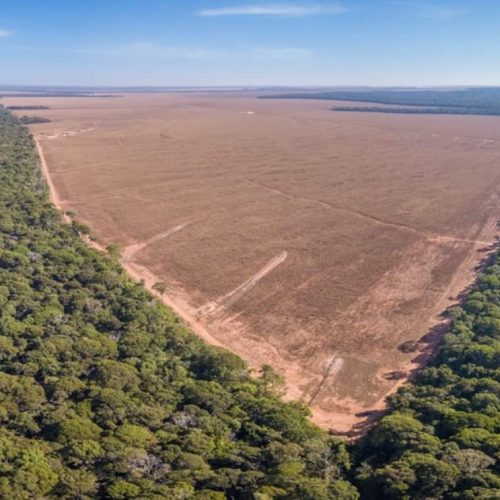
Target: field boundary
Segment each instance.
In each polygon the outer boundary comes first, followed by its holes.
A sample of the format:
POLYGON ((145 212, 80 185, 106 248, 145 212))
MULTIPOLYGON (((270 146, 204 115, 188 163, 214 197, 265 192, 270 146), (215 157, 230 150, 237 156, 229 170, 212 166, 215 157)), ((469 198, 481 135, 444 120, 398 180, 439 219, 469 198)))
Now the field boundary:
MULTIPOLYGON (((131 278, 139 282, 143 282, 145 288, 152 294, 158 298, 181 318, 194 333, 211 345, 228 349, 228 347, 222 343, 209 332, 208 329, 201 325, 188 309, 182 306, 175 300, 155 290, 154 285, 161 279, 144 266, 135 262, 131 259, 127 260, 122 258, 120 262, 131 278)), ((66 214, 60 198, 56 189, 40 142, 40 138, 33 136, 40 161, 41 170, 46 180, 49 190, 49 199, 62 213, 64 222, 71 223, 71 218, 66 214)), ((83 238, 87 245, 97 250, 105 253, 106 249, 103 246, 89 238, 83 238)), ((149 240, 154 239, 159 241, 159 234, 149 240)), ((168 231, 178 228, 177 226, 168 231)))

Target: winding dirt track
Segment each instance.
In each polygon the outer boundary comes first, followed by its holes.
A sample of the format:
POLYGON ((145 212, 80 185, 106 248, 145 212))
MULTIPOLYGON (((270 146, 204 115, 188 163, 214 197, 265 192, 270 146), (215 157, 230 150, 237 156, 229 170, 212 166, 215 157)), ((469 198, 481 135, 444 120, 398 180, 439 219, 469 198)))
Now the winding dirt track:
POLYGON ((46 180, 47 184, 49 188, 49 198, 52 203, 58 208, 62 211, 63 217, 66 222, 70 222, 70 218, 65 212, 62 206, 61 200, 58 193, 56 189, 49 170, 47 164, 39 139, 34 135, 34 140, 40 161, 40 165, 42 173, 46 180))

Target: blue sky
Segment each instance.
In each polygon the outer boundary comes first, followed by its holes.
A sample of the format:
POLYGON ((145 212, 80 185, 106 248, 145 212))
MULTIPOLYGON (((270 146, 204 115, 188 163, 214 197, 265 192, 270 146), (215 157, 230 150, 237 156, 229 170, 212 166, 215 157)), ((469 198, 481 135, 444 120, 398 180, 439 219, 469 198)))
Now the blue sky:
POLYGON ((500 0, 494 0, 315 0, 263 1, 217 0, 0 0, 0 84, 137 86, 142 85, 180 86, 191 85, 500 85, 500 0))

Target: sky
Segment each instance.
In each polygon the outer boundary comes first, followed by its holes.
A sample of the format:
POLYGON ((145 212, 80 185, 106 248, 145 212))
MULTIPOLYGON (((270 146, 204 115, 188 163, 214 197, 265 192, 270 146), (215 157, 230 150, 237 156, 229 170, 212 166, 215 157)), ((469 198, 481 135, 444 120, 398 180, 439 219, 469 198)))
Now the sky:
POLYGON ((194 0, 0 0, 0 85, 133 86, 253 86, 267 85, 326 86, 366 85, 377 86, 500 85, 500 0, 290 0, 286 1, 194 0))

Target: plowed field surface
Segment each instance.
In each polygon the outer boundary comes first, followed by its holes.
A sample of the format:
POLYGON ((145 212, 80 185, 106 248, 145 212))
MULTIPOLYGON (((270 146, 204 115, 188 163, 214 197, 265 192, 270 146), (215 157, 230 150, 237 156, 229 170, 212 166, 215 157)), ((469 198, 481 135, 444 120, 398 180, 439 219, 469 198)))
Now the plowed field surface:
POLYGON ((498 189, 500 181, 500 118, 490 117, 336 113, 329 110, 332 102, 314 101, 259 100, 250 94, 147 94, 104 98, 3 98, 3 104, 44 104, 52 109, 29 113, 50 117, 53 122, 31 126, 43 152, 60 205, 90 226, 100 245, 118 243, 124 247, 123 262, 135 277, 143 277, 149 286, 163 280, 167 287, 164 297, 203 337, 226 347, 248 360, 255 368, 268 363, 286 378, 289 397, 310 402, 316 422, 341 432, 360 426, 370 411, 381 410, 384 397, 427 357, 436 339, 438 316, 472 280, 474 269, 496 237, 499 214, 498 189), (408 341, 421 341, 408 349, 408 341))

